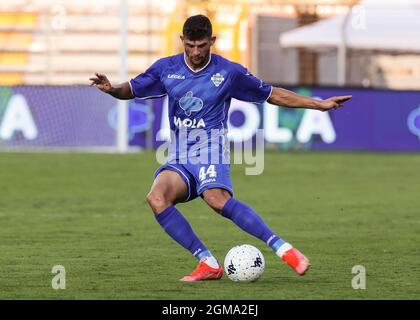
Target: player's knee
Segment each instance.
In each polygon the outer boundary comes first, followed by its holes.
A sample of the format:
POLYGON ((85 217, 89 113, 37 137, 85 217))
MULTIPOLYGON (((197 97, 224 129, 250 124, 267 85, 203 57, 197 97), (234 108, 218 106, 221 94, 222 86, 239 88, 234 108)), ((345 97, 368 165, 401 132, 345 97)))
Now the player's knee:
POLYGON ((147 194, 146 200, 152 210, 156 215, 160 213, 165 210, 165 209, 171 205, 171 203, 165 196, 160 193, 151 191, 148 195, 147 194))
POLYGON ((204 195, 204 199, 207 204, 215 211, 220 214, 225 204, 230 197, 230 195, 227 191, 223 190, 213 191, 205 192, 204 195))
POLYGON ((221 212, 227 200, 224 199, 216 196, 212 196, 208 198, 206 202, 212 209, 218 213, 222 213, 221 212))

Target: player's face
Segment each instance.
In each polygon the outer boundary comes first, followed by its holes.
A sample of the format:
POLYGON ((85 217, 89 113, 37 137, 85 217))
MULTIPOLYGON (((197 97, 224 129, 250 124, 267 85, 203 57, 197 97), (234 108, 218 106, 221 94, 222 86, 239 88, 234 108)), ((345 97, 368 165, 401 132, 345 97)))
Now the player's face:
POLYGON ((193 68, 200 68, 204 66, 208 62, 210 53, 210 48, 214 43, 217 37, 205 38, 198 40, 190 40, 185 37, 181 36, 181 39, 183 43, 185 52, 189 63, 193 68))

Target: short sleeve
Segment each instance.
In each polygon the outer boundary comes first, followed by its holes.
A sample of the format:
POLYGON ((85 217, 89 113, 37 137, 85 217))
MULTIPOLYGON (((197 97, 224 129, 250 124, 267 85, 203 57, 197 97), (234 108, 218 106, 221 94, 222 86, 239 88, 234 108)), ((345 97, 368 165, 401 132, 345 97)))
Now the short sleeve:
POLYGON ((264 103, 270 97, 272 90, 272 86, 259 79, 254 76, 245 68, 239 65, 236 69, 233 77, 231 89, 231 96, 236 99, 248 102, 257 103, 264 103))
POLYGON ((166 90, 161 82, 160 77, 162 73, 162 61, 158 60, 144 72, 129 81, 133 95, 136 97, 141 99, 162 97, 160 96, 166 95, 166 90))

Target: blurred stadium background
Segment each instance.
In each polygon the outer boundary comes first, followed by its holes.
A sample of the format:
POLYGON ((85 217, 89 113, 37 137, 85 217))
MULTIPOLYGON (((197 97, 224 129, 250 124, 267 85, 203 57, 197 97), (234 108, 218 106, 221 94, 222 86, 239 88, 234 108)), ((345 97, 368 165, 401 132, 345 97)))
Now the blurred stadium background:
POLYGON ((159 57, 182 51, 179 36, 183 21, 190 15, 202 12, 212 18, 217 38, 215 51, 248 67, 254 74, 268 82, 309 95, 323 97, 332 94, 355 94, 353 109, 319 119, 309 112, 274 109, 267 105, 261 107, 234 101, 230 112, 231 137, 238 140, 250 139, 257 128, 265 127, 267 145, 284 149, 336 149, 420 151, 420 121, 420 38, 420 2, 416 0, 388 1, 370 0, 325 0, 179 1, 173 0, 164 2, 119 0, 95 1, 12 0, 0 3, 0 141, 2 149, 40 149, 44 148, 128 151, 156 147, 159 143, 155 138, 166 138, 165 100, 119 102, 87 86, 89 77, 95 72, 107 73, 112 82, 125 81, 143 71, 159 57), (352 133, 356 122, 363 134, 356 136, 352 133))
POLYGON ((80 0, 9 0, 0 2, 0 253, 0 298, 29 298, 260 299, 419 299, 419 258, 420 104, 420 0, 210 0, 206 1, 80 0), (242 166, 232 166, 234 186, 238 196, 251 205, 282 235, 307 253, 314 266, 309 276, 299 279, 275 259, 269 249, 219 218, 212 219, 208 208, 197 200, 180 208, 220 259, 234 244, 249 243, 261 248, 268 264, 264 276, 256 284, 244 284, 240 290, 224 277, 221 282, 184 286, 176 280, 191 271, 195 262, 159 229, 144 199, 152 182, 152 174, 157 165, 153 150, 168 137, 167 106, 165 99, 118 101, 89 86, 89 78, 95 72, 105 73, 113 83, 127 80, 143 71, 158 58, 183 51, 178 37, 185 18, 198 12, 211 16, 218 39, 214 51, 242 64, 267 82, 315 97, 352 94, 353 98, 343 109, 326 113, 233 101, 230 110, 230 137, 235 141, 247 141, 254 138, 257 129, 265 128, 265 171, 261 176, 245 177, 242 166), (51 267, 58 264, 65 266, 68 274, 67 290, 51 290, 51 267), (367 272, 367 290, 355 290, 351 287, 352 265, 365 265, 367 272), (166 261, 172 261, 176 266, 168 269, 166 261), (312 152, 280 152, 306 150, 312 152))

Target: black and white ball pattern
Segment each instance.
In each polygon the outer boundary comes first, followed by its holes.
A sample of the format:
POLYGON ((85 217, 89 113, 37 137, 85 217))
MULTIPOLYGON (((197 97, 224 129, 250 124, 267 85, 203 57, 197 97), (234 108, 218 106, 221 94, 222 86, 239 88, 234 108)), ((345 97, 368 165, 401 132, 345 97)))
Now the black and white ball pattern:
POLYGON ((260 251, 260 250, 251 245, 245 244, 236 246, 229 250, 225 258, 224 263, 225 274, 233 281, 249 282, 254 281, 261 277, 265 267, 265 262, 264 257, 260 251))

